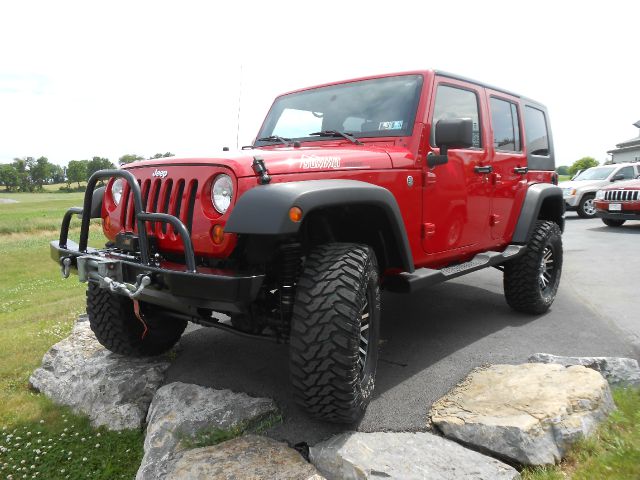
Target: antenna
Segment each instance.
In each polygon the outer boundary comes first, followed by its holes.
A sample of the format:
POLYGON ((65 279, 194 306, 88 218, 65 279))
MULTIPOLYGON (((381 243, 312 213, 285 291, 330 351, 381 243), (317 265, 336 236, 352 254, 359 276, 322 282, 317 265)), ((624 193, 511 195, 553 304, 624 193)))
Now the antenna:
POLYGON ((238 104, 237 119, 236 142, 236 150, 239 149, 239 126, 241 110, 241 106, 242 84, 242 73, 243 67, 241 63, 240 66, 240 70, 239 87, 238 104))

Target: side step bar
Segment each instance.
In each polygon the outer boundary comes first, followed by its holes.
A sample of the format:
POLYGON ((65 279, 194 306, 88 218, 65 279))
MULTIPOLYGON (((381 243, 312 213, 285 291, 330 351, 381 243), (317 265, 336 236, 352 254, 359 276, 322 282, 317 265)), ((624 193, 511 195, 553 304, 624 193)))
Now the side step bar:
POLYGON ((499 265, 520 255, 526 247, 525 245, 515 245, 511 244, 502 252, 497 252, 489 251, 478 254, 469 261, 464 263, 453 265, 440 269, 420 268, 411 273, 404 272, 394 276, 386 277, 384 284, 384 288, 389 291, 400 293, 411 293, 436 284, 485 268, 499 265))

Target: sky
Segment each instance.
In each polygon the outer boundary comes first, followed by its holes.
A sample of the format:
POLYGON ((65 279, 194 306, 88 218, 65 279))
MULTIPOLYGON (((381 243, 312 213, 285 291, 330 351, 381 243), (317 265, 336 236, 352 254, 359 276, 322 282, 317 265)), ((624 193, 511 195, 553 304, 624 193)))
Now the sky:
POLYGON ((638 29, 640 2, 611 0, 607 2, 513 1, 337 1, 203 2, 191 1, 39 1, 1 2, 0 7, 0 163, 9 163, 14 157, 45 156, 62 166, 70 160, 104 156, 115 162, 123 154, 134 153, 145 157, 169 151, 181 156, 220 156, 223 148, 251 144, 275 95, 297 88, 372 74, 435 68, 474 78, 533 98, 548 106, 553 131, 557 165, 569 165, 585 155, 604 161, 615 144, 639 135, 633 123, 640 120, 640 40, 638 29))

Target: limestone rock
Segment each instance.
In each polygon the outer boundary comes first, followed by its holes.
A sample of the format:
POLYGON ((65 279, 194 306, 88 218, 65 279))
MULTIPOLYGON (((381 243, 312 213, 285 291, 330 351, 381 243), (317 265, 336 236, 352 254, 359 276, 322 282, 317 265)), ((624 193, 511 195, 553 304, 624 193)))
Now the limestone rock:
POLYGON ((164 375, 170 364, 168 358, 163 356, 150 358, 130 358, 115 354, 105 349, 97 340, 91 330, 86 316, 81 316, 77 321, 70 336, 54 345, 44 356, 41 367, 35 370, 30 379, 31 386, 40 391, 57 403, 71 407, 74 411, 88 415, 94 427, 103 425, 112 430, 141 428, 154 393, 164 379, 164 375))
POLYGON ((163 478, 168 463, 174 453, 184 449, 181 440, 191 438, 202 431, 216 429, 227 430, 246 422, 277 414, 277 407, 271 399, 251 397, 243 393, 235 393, 229 390, 218 390, 191 384, 176 382, 161 387, 154 396, 147 417, 147 430, 144 445, 144 456, 136 477, 139 480, 163 478))
POLYGON ((536 353, 527 360, 532 363, 550 363, 559 364, 565 366, 578 365, 582 365, 597 371, 605 377, 611 386, 630 387, 628 386, 636 387, 640 386, 640 368, 637 360, 629 358, 617 357, 573 357, 557 356, 545 353, 536 353))
POLYGON ((430 433, 401 433, 381 432, 371 433, 349 432, 338 435, 311 448, 310 453, 311 462, 330 480, 357 480, 387 478, 402 479, 457 480, 461 479, 488 480, 517 479, 521 477, 515 469, 495 459, 465 448, 454 442, 430 433))
POLYGON ((433 405, 430 415, 432 421, 446 436, 522 464, 540 465, 558 462, 571 444, 581 437, 589 435, 614 407, 608 383, 599 373, 582 366, 571 366, 567 368, 554 364, 525 364, 521 365, 494 365, 487 368, 475 370, 459 385, 433 405))
POLYGON ((290 448, 286 444, 267 438, 254 435, 242 436, 214 446, 190 450, 177 455, 166 476, 166 480, 214 480, 231 479, 254 480, 272 479, 283 480, 320 480, 324 479, 312 465, 306 462, 298 452, 290 448))

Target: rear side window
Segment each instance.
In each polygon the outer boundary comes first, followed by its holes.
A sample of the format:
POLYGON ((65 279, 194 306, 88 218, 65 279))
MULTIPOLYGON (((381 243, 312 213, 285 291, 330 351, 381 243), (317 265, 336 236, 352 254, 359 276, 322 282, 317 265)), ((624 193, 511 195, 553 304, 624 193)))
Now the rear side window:
POLYGON ((528 106, 525 106, 525 128, 527 140, 527 148, 530 154, 535 155, 546 156, 550 156, 548 131, 544 112, 536 108, 528 106))
POLYGON ((504 151, 521 151, 519 123, 518 113, 516 105, 508 101, 492 97, 490 98, 491 119, 493 130, 494 149, 504 151))
POLYGON ((624 179, 631 179, 635 178, 633 166, 628 166, 620 169, 616 174, 622 174, 624 177, 624 179))
POLYGON ((431 145, 435 147, 435 129, 438 121, 442 119, 457 118, 471 118, 473 123, 473 130, 472 145, 475 149, 481 147, 481 141, 479 115, 478 102, 476 94, 472 91, 439 84, 437 91, 431 130, 431 145))

